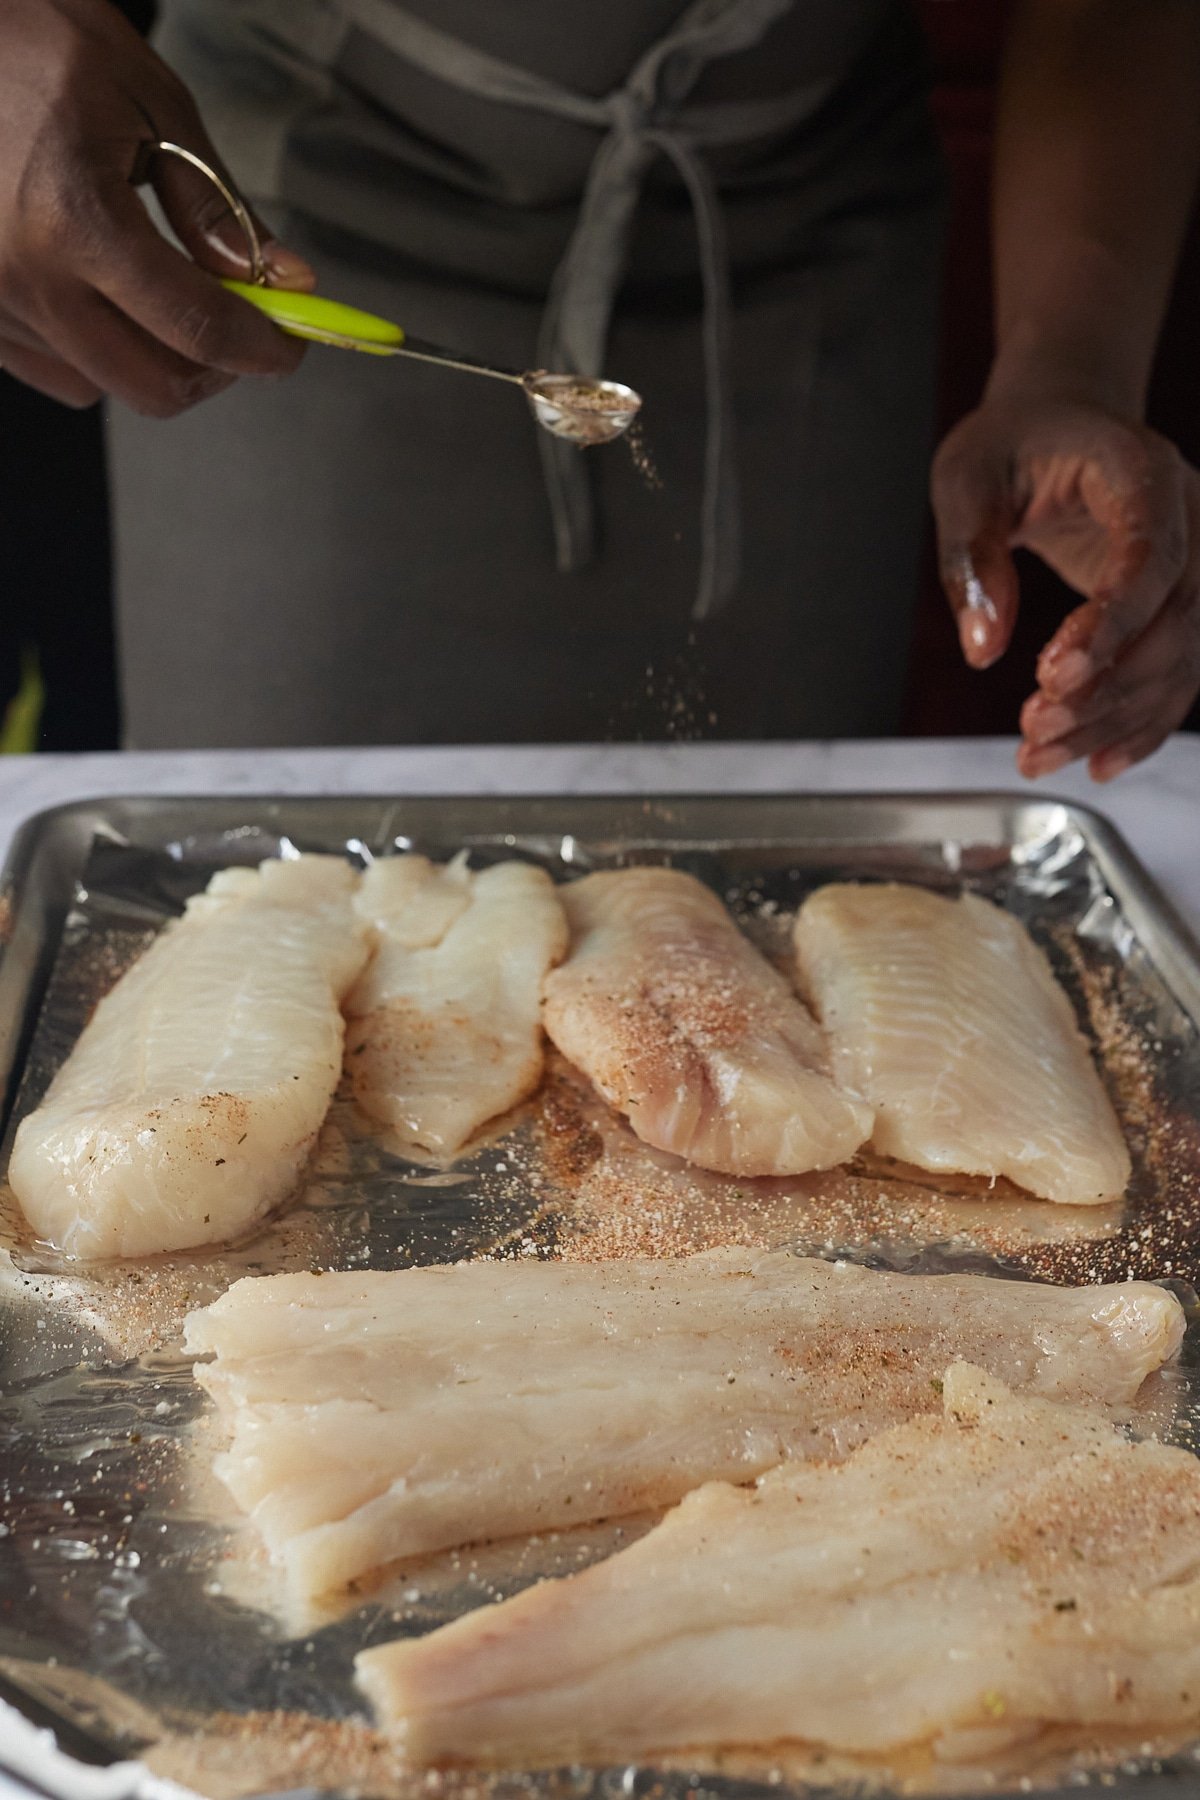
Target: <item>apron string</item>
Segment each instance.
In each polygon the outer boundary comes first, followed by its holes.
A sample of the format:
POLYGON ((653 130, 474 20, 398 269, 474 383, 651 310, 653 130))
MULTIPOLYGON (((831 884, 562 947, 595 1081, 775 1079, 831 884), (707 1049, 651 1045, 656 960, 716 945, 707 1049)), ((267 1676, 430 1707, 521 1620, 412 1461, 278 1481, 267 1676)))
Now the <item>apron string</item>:
MULTIPOLYGON (((536 352, 542 367, 593 377, 601 376, 612 314, 627 262, 629 242, 646 172, 660 154, 674 164, 688 195, 696 224, 704 304, 703 349, 707 417, 701 521, 700 577, 692 617, 707 618, 726 604, 735 590, 741 565, 730 353, 732 329, 729 265, 719 195, 699 147, 743 142, 797 125, 816 111, 833 84, 826 79, 766 100, 686 105, 689 94, 710 61, 752 47, 791 7, 795 0, 692 0, 673 27, 638 60, 623 86, 599 98, 576 92, 455 38, 389 0, 338 0, 343 15, 399 56, 449 85, 495 103, 519 106, 602 131, 570 242, 551 282, 536 352)), ((557 564, 567 572, 585 566, 595 555, 595 516, 588 466, 576 446, 540 433, 539 446, 552 516, 557 564)))
POLYGON ((741 566, 740 511, 735 447, 732 366, 732 309, 728 255, 720 203, 708 166, 684 138, 672 134, 654 134, 653 140, 676 167, 690 194, 696 223, 704 294, 703 339, 707 404, 699 586, 691 617, 703 621, 725 605, 735 591, 741 566))

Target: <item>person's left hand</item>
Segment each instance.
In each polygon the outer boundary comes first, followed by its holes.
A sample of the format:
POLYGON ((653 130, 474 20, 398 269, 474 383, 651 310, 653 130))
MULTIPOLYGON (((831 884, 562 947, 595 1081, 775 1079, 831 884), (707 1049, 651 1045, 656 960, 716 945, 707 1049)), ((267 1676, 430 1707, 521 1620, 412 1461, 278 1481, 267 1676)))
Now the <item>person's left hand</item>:
POLYGON ((1012 550, 1021 545, 1035 552, 1083 597, 1044 648, 1037 663, 1037 690, 1022 707, 1018 769, 1028 777, 1047 775, 1084 756, 1094 779, 1105 782, 1156 750, 1185 717, 1200 687, 1200 476, 1164 437, 1090 404, 1028 397, 1021 400, 988 399, 948 434, 935 459, 932 484, 943 583, 957 619, 964 656, 971 667, 987 668, 1002 655, 1010 640, 1020 600, 1012 550))

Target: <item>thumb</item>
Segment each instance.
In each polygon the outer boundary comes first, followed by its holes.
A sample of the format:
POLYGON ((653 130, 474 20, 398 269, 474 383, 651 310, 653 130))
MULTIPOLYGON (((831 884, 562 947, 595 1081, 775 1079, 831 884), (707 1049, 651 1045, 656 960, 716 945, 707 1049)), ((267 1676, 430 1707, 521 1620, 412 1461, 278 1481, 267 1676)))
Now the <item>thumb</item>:
MULTIPOLYGON (((146 172, 167 220, 182 246, 197 264, 216 275, 251 280, 253 270, 250 238, 229 197, 244 205, 222 161, 197 119, 181 122, 178 138, 165 137, 209 168, 220 178, 221 187, 185 155, 160 150, 149 155, 146 172)), ((268 283, 289 290, 312 291, 317 277, 306 260, 282 244, 250 208, 246 208, 260 246, 268 283)))
POLYGON ((970 442, 969 427, 952 433, 936 455, 932 475, 931 496, 936 525, 941 580, 956 620, 964 659, 974 668, 986 669, 1001 657, 1011 641, 1019 604, 1019 587, 1009 541, 1015 525, 1015 512, 1007 482, 991 457, 970 442))

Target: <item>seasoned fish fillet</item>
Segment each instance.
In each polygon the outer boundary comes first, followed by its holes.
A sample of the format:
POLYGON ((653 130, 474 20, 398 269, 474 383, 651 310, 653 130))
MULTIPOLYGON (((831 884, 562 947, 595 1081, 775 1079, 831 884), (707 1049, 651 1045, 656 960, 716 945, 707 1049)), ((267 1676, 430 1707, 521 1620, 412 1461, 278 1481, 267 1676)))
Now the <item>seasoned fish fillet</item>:
POLYGON ((934 1384, 950 1360, 968 1355, 1023 1390, 1124 1406, 1180 1343, 1183 1313, 1173 1295, 1144 1282, 1074 1290, 970 1276, 906 1276, 771 1252, 716 1250, 688 1258, 610 1263, 476 1262, 387 1272, 249 1277, 187 1321, 187 1349, 217 1358, 194 1371, 231 1426, 230 1448, 214 1466, 300 1594, 320 1594, 398 1558, 668 1504, 707 1479, 748 1480, 787 1456, 842 1456, 877 1429, 938 1405, 934 1384))
POLYGON ((1065 1204, 1094 1205, 1121 1197, 1130 1176, 1130 1159, 1116 1118, 1078 1027, 1070 1002, 1020 922, 996 906, 971 894, 955 900, 913 886, 832 884, 813 893, 799 913, 794 933, 802 983, 830 1036, 836 1078, 862 1092, 876 1110, 872 1144, 880 1152, 927 1169, 1006 1177, 1035 1195, 1065 1204))
POLYGON ((506 1111, 538 1086, 544 1058, 539 998, 543 977, 566 950, 567 926, 552 882, 543 870, 512 860, 472 875, 461 857, 441 869, 419 856, 397 856, 376 863, 365 875, 357 905, 372 925, 373 954, 348 1003, 347 1063, 357 1101, 367 1113, 391 1126, 404 1144, 439 1157, 451 1157, 479 1127, 506 1111))
POLYGON ((714 1483, 695 1491, 650 1534, 606 1562, 474 1612, 428 1636, 365 1651, 355 1662, 360 1684, 413 1761, 623 1761, 651 1752, 791 1740, 872 1756, 976 1727, 1019 1734, 1046 1724, 1152 1729, 1200 1718, 1200 1462, 1187 1452, 1127 1440, 1100 1414, 1013 1392, 983 1371, 959 1362, 945 1373, 942 1414, 911 1420, 875 1437, 842 1465, 777 1467, 752 1490, 714 1483))
POLYGON ((593 874, 561 889, 573 940, 569 959, 545 984, 544 1022, 554 1043, 628 1119, 640 1139, 707 1169, 744 1176, 793 1174, 832 1166, 851 1156, 871 1132, 872 1109, 833 1084, 821 1031, 786 983, 739 931, 718 898, 690 875, 662 867, 593 874))
POLYGON ((357 876, 341 858, 310 856, 220 872, 178 921, 168 926, 99 1005, 40 1106, 21 1123, 14 1140, 8 1178, 34 1231, 79 1259, 144 1255, 228 1239, 245 1230, 290 1192, 315 1141, 341 1072, 343 1032, 339 1003, 366 960, 365 930, 351 908, 357 876))

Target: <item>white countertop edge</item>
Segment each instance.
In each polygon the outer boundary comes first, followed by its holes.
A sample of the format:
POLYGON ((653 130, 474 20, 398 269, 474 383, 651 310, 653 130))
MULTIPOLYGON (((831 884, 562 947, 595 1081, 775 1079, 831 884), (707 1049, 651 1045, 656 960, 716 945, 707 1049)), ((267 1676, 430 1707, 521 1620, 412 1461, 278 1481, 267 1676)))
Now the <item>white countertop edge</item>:
POLYGON ((1200 795, 1200 737, 1177 736, 1154 758, 1107 786, 1097 786, 1076 766, 1040 785, 1024 781, 1015 770, 1015 738, 788 741, 717 743, 367 747, 106 753, 0 758, 0 802, 6 815, 26 796, 31 810, 66 799, 118 793, 285 792, 539 793, 667 791, 837 791, 996 787, 1033 795, 1052 793, 1104 805, 1108 799, 1186 788, 1200 795))
POLYGON ((1040 799, 1064 799, 1093 807, 1109 817, 1191 925, 1200 930, 1200 737, 1176 736, 1159 754, 1107 786, 1096 786, 1078 766, 1037 785, 1023 781, 1015 769, 1016 739, 937 739, 617 745, 479 746, 192 751, 0 758, 0 856, 20 822, 34 813, 75 800, 121 795, 277 794, 502 795, 743 793, 954 792, 1004 791, 1040 799))

